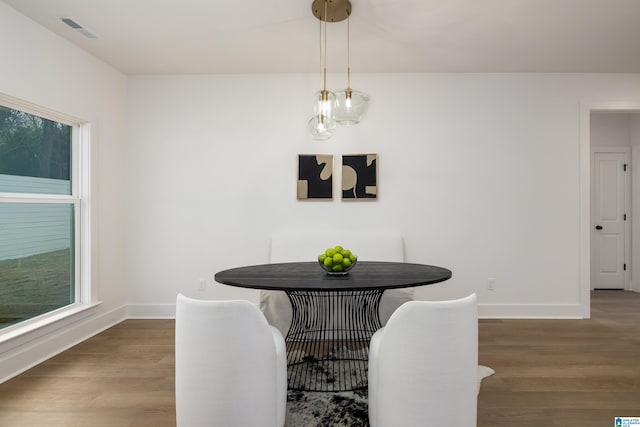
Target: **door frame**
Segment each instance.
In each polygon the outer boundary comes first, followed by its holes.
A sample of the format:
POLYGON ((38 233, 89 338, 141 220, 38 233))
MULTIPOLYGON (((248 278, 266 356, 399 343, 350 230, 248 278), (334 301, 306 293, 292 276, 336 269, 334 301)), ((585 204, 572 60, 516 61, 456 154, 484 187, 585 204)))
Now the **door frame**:
MULTIPOLYGON (((592 112, 610 112, 614 111, 632 113, 640 113, 640 102, 634 101, 623 101, 619 102, 597 102, 580 105, 579 160, 579 270, 579 291, 580 311, 583 318, 590 318, 590 296, 591 288, 590 273, 591 246, 590 242, 591 236, 591 169, 590 118, 592 112)), ((634 283, 631 288, 639 292, 638 285, 634 283)))
MULTIPOLYGON (((590 166, 591 174, 590 180, 591 184, 590 196, 591 198, 590 202, 593 203, 594 178, 595 158, 595 153, 613 153, 625 155, 625 161, 628 166, 628 172, 624 176, 624 209, 628 219, 624 223, 624 263, 628 266, 624 273, 624 290, 631 290, 631 281, 633 265, 631 256, 632 240, 631 230, 632 230, 633 211, 632 207, 631 178, 633 172, 631 146, 623 147, 596 146, 590 147, 591 157, 591 162, 590 166)), ((591 223, 591 238, 593 238, 594 232, 594 223, 591 223)), ((593 253, 591 253, 590 266, 593 261, 593 253)), ((589 214, 593 216, 593 205, 589 214)), ((590 291, 593 287, 590 282, 590 291)), ((592 239, 589 243, 593 243, 592 239)))

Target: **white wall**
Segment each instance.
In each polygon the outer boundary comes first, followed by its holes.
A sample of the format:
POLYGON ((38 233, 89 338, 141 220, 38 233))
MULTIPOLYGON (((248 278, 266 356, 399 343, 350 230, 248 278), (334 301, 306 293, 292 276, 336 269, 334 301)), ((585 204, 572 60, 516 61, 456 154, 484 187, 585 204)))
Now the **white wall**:
POLYGON ((124 318, 123 240, 123 156, 126 80, 123 75, 25 17, 0 1, 0 51, 3 55, 0 70, 0 92, 54 111, 85 120, 91 124, 91 156, 93 197, 90 201, 92 212, 92 281, 94 300, 101 303, 98 307, 13 341, 0 344, 0 381, 124 318))
POLYGON ((630 115, 630 140, 632 146, 640 146, 640 112, 636 112, 630 115))
POLYGON ((631 121, 632 115, 625 113, 618 113, 596 112, 591 115, 591 147, 629 147, 631 144, 631 121))
POLYGON ((579 316, 588 302, 581 293, 580 236, 580 112, 583 105, 607 101, 640 100, 640 75, 482 74, 388 75, 354 75, 354 87, 368 91, 373 99, 370 113, 363 123, 353 128, 342 128, 327 142, 312 141, 306 130, 312 93, 317 89, 317 76, 289 75, 185 76, 130 76, 128 94, 126 256, 127 302, 133 315, 169 314, 177 291, 204 297, 255 297, 255 293, 213 283, 213 275, 221 269, 267 261, 269 236, 276 231, 304 229, 359 230, 375 229, 400 232, 405 236, 407 260, 451 267, 454 279, 419 290, 421 298, 448 298, 478 291, 483 316, 579 316), (295 192, 297 154, 332 153, 338 165, 340 154, 379 153, 379 200, 375 202, 297 202, 295 192), (208 291, 196 292, 197 278, 207 278, 208 291), (486 291, 487 278, 496 278, 496 291, 486 291))

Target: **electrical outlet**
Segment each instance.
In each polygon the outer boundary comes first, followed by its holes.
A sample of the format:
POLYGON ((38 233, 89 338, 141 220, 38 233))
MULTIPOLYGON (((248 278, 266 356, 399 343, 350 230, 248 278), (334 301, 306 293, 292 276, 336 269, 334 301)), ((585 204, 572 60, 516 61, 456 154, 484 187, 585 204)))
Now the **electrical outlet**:
POLYGON ((206 280, 204 279, 198 279, 198 290, 201 291, 205 291, 206 289, 206 280))
POLYGON ((488 279, 487 280, 487 290, 492 291, 496 290, 495 289, 495 285, 496 279, 494 278, 490 278, 488 279))

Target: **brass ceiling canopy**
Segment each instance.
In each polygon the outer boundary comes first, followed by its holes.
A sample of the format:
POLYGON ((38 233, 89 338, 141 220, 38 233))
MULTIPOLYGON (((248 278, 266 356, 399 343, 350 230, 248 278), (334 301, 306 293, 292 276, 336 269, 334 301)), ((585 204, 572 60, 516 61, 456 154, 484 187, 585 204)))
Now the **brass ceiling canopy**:
POLYGON ((350 16, 352 7, 349 0, 314 0, 312 4, 312 9, 313 15, 321 21, 330 22, 339 22, 345 20, 350 16), (325 8, 326 10, 326 18, 325 15, 325 8))

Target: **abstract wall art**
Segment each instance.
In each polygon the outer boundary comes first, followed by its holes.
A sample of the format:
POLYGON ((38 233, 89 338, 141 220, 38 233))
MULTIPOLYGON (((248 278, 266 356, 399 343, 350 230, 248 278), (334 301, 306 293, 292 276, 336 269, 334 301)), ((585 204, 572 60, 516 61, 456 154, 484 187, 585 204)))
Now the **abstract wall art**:
POLYGON ((331 200, 333 197, 332 189, 333 185, 333 155, 321 154, 323 155, 298 155, 298 167, 297 200, 331 200))
POLYGON ((377 177, 377 168, 378 158, 377 154, 360 154, 356 155, 342 155, 342 200, 376 200, 378 192, 377 177))

